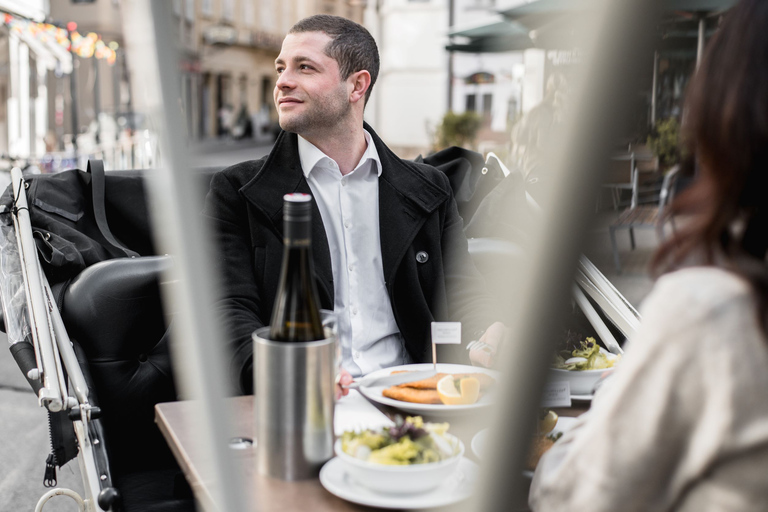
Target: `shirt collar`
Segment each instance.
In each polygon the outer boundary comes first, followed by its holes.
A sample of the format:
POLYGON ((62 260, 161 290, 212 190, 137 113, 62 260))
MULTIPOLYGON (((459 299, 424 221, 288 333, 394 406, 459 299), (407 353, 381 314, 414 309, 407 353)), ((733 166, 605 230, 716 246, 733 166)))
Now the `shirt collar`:
MULTIPOLYGON (((302 170, 306 179, 309 175, 316 167, 326 165, 338 170, 338 165, 328 156, 310 142, 298 134, 298 149, 302 170)), ((356 169, 370 160, 375 161, 377 175, 381 177, 382 169, 382 164, 374 143, 370 134, 366 129, 364 131, 367 147, 364 153, 355 168, 356 169)))

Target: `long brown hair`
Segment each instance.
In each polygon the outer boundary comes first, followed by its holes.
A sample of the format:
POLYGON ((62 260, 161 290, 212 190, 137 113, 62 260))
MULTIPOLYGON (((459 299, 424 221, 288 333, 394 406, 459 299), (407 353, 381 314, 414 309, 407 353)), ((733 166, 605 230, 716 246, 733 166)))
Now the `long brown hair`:
POLYGON ((698 165, 698 175, 692 186, 677 197, 670 207, 668 215, 690 215, 683 228, 659 248, 652 262, 654 271, 669 271, 694 259, 699 263, 723 266, 745 277, 755 289, 760 307, 761 324, 768 316, 768 273, 764 262, 768 245, 768 0, 742 0, 726 14, 721 26, 709 43, 704 57, 687 90, 682 133, 687 155, 698 165))

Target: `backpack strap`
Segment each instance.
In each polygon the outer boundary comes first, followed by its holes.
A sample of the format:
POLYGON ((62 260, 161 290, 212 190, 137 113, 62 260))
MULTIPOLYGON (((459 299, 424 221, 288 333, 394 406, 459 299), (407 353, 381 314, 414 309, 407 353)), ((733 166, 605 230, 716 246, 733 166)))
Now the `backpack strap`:
POLYGON ((106 216, 105 199, 105 172, 102 160, 88 160, 87 172, 91 175, 91 182, 92 200, 94 216, 98 229, 110 245, 121 252, 130 257, 138 257, 138 253, 128 248, 114 237, 109 228, 106 216))

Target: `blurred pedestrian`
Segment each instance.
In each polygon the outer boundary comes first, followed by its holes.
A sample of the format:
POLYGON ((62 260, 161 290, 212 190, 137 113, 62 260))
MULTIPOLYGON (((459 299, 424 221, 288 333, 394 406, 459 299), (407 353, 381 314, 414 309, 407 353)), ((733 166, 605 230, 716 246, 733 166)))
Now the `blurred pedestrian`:
POLYGON ((511 137, 513 163, 519 166, 527 180, 542 176, 546 152, 550 148, 551 140, 557 126, 561 125, 565 112, 568 84, 562 73, 553 73, 547 80, 544 98, 521 118, 513 127, 511 137))

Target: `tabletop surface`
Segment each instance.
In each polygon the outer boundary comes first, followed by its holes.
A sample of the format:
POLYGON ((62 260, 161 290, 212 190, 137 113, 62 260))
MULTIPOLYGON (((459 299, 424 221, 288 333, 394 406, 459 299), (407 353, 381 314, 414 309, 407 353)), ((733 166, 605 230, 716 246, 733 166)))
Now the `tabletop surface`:
MULTIPOLYGON (((254 484, 245 486, 251 509, 256 510, 256 497, 258 497, 258 510, 266 512, 314 510, 318 512, 380 510, 354 504, 338 498, 323 488, 318 479, 291 482, 260 476, 256 470, 255 444, 245 449, 233 450, 234 459, 239 466, 243 480, 254 484)), ((196 443, 195 421, 196 405, 189 401, 160 403, 155 406, 156 422, 186 477, 202 509, 208 512, 216 511, 211 494, 216 485, 211 463, 196 443)), ((233 436, 254 439, 254 396, 229 398, 234 421, 233 436)), ((464 440, 466 445, 483 425, 474 417, 451 419, 451 431, 464 440)), ((557 409, 558 414, 565 416, 574 416, 586 411, 586 406, 577 406, 570 409, 557 409)), ((394 415, 395 409, 373 404, 388 416, 394 415)), ((470 453, 466 453, 471 460, 474 456, 470 453)))
MULTIPOLYGON (((272 511, 311 510, 320 512, 370 510, 377 510, 356 505, 340 499, 326 491, 321 485, 318 479, 290 482, 260 476, 256 470, 255 444, 247 449, 233 450, 235 460, 240 466, 242 479, 254 485, 246 485, 249 500, 255 511, 255 497, 258 496, 260 511, 272 511)), ((215 479, 205 455, 196 450, 195 433, 193 429, 195 411, 193 402, 181 401, 156 405, 156 421, 193 490, 198 501, 203 510, 210 511, 216 510, 210 493, 215 485, 215 479)), ((247 438, 254 439, 254 396, 244 396, 231 399, 235 423, 235 435, 247 438)))

